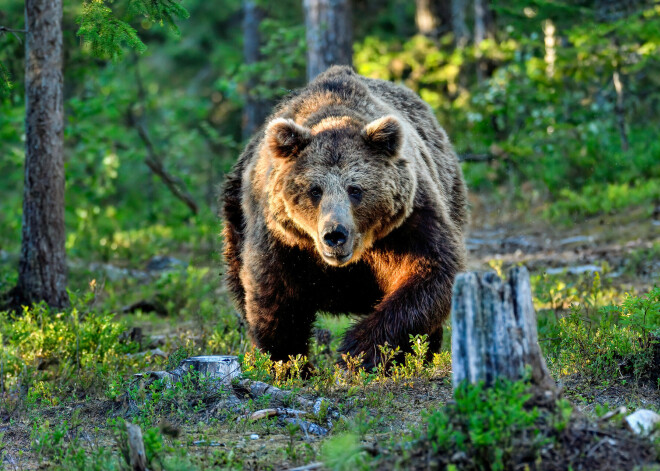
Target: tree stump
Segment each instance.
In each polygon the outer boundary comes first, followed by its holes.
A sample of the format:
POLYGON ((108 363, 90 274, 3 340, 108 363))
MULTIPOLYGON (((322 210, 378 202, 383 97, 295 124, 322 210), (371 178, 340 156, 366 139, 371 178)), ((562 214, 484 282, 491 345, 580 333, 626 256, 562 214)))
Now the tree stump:
POLYGON ((553 397, 557 397, 559 391, 548 370, 538 344, 536 318, 533 306, 529 273, 525 267, 514 267, 508 271, 506 280, 502 280, 494 272, 461 274, 457 277, 453 292, 451 321, 452 325, 452 363, 454 388, 466 380, 472 383, 484 381, 486 385, 492 385, 497 377, 501 377, 516 380, 523 378, 527 366, 531 366, 531 381, 553 397))
POLYGON ((180 377, 188 371, 192 369, 201 375, 213 378, 218 380, 223 384, 227 385, 231 383, 233 379, 241 375, 241 366, 238 360, 237 356, 223 355, 212 355, 208 356, 196 356, 183 360, 181 364, 171 373, 180 377))

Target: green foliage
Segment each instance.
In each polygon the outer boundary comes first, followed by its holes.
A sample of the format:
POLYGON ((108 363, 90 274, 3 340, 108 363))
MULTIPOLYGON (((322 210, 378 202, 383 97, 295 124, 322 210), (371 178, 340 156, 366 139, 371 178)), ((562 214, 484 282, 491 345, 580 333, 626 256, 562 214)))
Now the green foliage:
POLYGON ((470 456, 474 462, 472 469, 484 469, 501 470, 510 469, 515 462, 512 457, 520 451, 515 448, 524 442, 529 454, 537 453, 545 439, 536 428, 535 424, 540 415, 536 408, 527 408, 525 405, 532 395, 528 392, 529 384, 523 381, 515 382, 500 379, 493 387, 487 388, 481 383, 474 385, 464 383, 455 390, 455 402, 449 404, 442 409, 425 414, 424 419, 427 425, 426 436, 434 453, 446 456, 450 456, 458 450, 470 456))
POLYGON ((129 11, 134 14, 143 16, 152 22, 162 25, 166 25, 174 32, 178 35, 180 34, 179 28, 176 24, 176 19, 188 19, 190 15, 188 11, 180 4, 180 0, 130 0, 129 5, 129 11))
POLYGON ((111 8, 105 5, 104 0, 90 0, 84 3, 81 16, 78 20, 80 27, 77 34, 83 38, 84 43, 88 44, 94 56, 116 60, 122 57, 124 53, 124 45, 140 53, 146 51, 146 45, 140 40, 135 29, 125 22, 115 18, 111 8))
MULTIPOLYGON (((117 18, 112 9, 105 4, 105 0, 87 0, 83 5, 81 14, 77 21, 80 25, 77 35, 83 38, 84 44, 88 44, 92 54, 96 57, 117 60, 123 56, 126 46, 140 54, 146 51, 147 47, 138 36, 137 31, 126 21, 117 18)), ((179 31, 174 19, 185 19, 189 17, 188 11, 176 0, 129 0, 128 7, 129 19, 134 16, 143 17, 149 22, 167 26, 178 35, 179 31)))
POLYGON ((592 216, 600 214, 611 214, 628 207, 642 207, 644 210, 640 217, 650 217, 660 194, 660 179, 650 179, 632 183, 589 184, 576 191, 566 188, 560 190, 557 201, 550 205, 544 212, 545 216, 552 220, 558 220, 571 221, 578 217, 592 216))
POLYGON ((89 299, 74 301, 72 309, 65 311, 57 311, 40 304, 25 309, 18 318, 13 318, 7 313, 0 313, 0 333, 3 343, 2 359, 4 363, 5 387, 12 389, 20 382, 27 390, 28 403, 35 404, 45 401, 55 405, 77 390, 102 391, 108 382, 117 377, 118 372, 130 368, 139 368, 143 363, 127 354, 135 352, 138 345, 119 341, 119 336, 125 329, 125 325, 114 320, 112 313, 99 313, 88 309, 89 299))
POLYGON ((42 466, 49 469, 60 470, 85 471, 89 470, 98 471, 117 471, 121 469, 116 460, 113 459, 111 448, 102 446, 98 439, 98 429, 95 430, 95 437, 89 440, 89 449, 84 448, 85 441, 80 430, 81 422, 78 408, 69 419, 65 419, 51 425, 49 421, 39 423, 35 422, 31 433, 32 449, 42 466))
POLYGON ((577 5, 573 2, 536 2, 531 5, 510 1, 495 2, 500 27, 497 40, 485 40, 478 46, 454 47, 450 35, 436 41, 419 36, 408 39, 369 36, 356 44, 354 62, 358 71, 369 76, 402 82, 419 93, 431 105, 461 153, 491 153, 497 157, 492 164, 466 163, 463 168, 471 189, 492 191, 502 186, 528 202, 531 194, 560 200, 544 214, 553 218, 616 211, 632 206, 652 206, 657 203, 658 185, 646 180, 657 179, 660 148, 653 136, 659 124, 648 99, 657 100, 658 83, 655 79, 660 68, 657 51, 660 46, 660 9, 651 4, 604 22, 595 6, 577 5), (623 150, 616 106, 617 96, 612 76, 618 72, 624 91, 625 127, 631 148, 623 150), (556 54, 552 65, 548 63, 542 28, 550 21, 555 25, 556 54), (487 63, 492 73, 481 82, 475 80, 478 61, 487 63), (527 190, 519 189, 524 182, 527 190))
POLYGON ((345 433, 333 437, 324 443, 322 450, 323 464, 329 469, 335 471, 367 470, 372 469, 370 457, 361 446, 359 437, 352 433, 345 433))
POLYGON ((630 327, 640 334, 643 347, 649 348, 649 337, 653 337, 660 338, 660 287, 656 286, 644 297, 628 296, 624 301, 620 307, 614 307, 613 311, 620 315, 622 325, 630 327))
POLYGON ((13 87, 13 85, 11 81, 11 77, 9 72, 4 65, 0 61, 0 97, 6 96, 13 87))
POLYGON ((623 379, 630 376, 637 381, 649 374, 653 365, 654 346, 660 326, 660 289, 656 287, 644 297, 628 295, 621 305, 608 305, 595 309, 589 309, 588 304, 573 304, 568 314, 553 324, 546 325, 542 330, 550 341, 544 343, 545 351, 549 365, 559 376, 578 373, 588 379, 606 384, 612 380, 623 379))

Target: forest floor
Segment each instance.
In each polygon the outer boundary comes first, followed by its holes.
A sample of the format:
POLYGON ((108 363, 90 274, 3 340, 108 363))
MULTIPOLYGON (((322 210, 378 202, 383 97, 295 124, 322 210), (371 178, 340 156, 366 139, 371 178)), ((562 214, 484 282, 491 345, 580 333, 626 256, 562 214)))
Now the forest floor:
MULTIPOLYGON (((412 447, 411 430, 424 428, 424 411, 433 411, 452 401, 451 379, 446 358, 417 377, 412 372, 396 381, 353 378, 332 386, 282 380, 282 386, 291 387, 295 394, 287 407, 296 407, 295 395, 323 395, 341 416, 328 436, 317 436, 276 417, 251 422, 243 416, 272 405, 267 397, 248 399, 228 407, 228 395, 206 394, 190 383, 170 390, 144 384, 138 386, 129 374, 149 370, 167 369, 163 355, 208 353, 209 338, 213 340, 213 327, 204 324, 218 321, 189 315, 178 320, 175 315, 147 314, 138 309, 131 313, 118 314, 130 335, 139 335, 140 350, 127 355, 142 355, 141 370, 123 371, 124 382, 108 385, 103 393, 60 384, 28 402, 17 397, 27 392, 20 388, 0 410, 0 469, 73 469, 76 448, 87 453, 81 469, 124 469, 120 418, 141 424, 151 465, 154 469, 290 469, 321 469, 320 461, 334 469, 369 469, 370 456, 380 455, 379 467, 422 468, 439 466, 428 461, 428 454, 412 447), (360 446, 354 449, 337 438, 340 434, 357 436, 360 446), (55 391, 72 391, 66 398, 48 399, 55 391)), ((594 274, 598 272, 600 301, 619 300, 627 293, 647 293, 660 278, 660 221, 654 219, 640 220, 634 211, 566 225, 542 223, 532 214, 500 213, 480 199, 473 199, 472 225, 467 240, 470 270, 499 269, 522 262, 530 269, 536 296, 540 342, 547 341, 544 320, 568 311, 573 303, 581 301, 594 286, 594 274)), ((548 350, 548 363, 578 415, 593 419, 622 405, 630 411, 642 408, 660 409, 658 384, 630 376, 606 378, 569 369, 548 350)), ((318 326, 330 335, 329 347, 334 348, 349 321, 323 318, 318 326)), ((336 356, 319 342, 310 359, 331 369, 336 356)), ((633 453, 652 455, 647 445, 621 439, 619 443, 633 453)), ((108 296, 104 302, 116 302, 115 313, 137 297, 108 296)), ((126 290, 144 281, 140 270, 136 270, 138 280, 131 280, 131 270, 123 272, 126 290)), ((210 289, 204 296, 225 297, 223 289, 210 289)), ((36 369, 57 371, 58 365, 42 364, 36 369)), ((172 309, 162 295, 159 302, 172 309)), ((215 271, 207 278, 217 283, 215 271)))

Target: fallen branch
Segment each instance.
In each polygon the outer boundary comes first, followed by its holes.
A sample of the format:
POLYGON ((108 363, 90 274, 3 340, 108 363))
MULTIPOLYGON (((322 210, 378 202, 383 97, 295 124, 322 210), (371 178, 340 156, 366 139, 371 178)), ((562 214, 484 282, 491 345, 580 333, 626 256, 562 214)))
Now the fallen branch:
POLYGON ((309 471, 319 469, 323 467, 325 463, 321 462, 315 462, 302 466, 293 468, 289 468, 288 471, 309 471))
POLYGON ((511 160, 508 153, 503 149, 496 144, 492 144, 489 148, 489 152, 480 154, 468 153, 458 155, 459 161, 464 162, 488 162, 498 160, 507 161, 507 162, 511 160))
POLYGON ((259 410, 251 414, 249 418, 250 421, 256 421, 264 418, 268 418, 277 416, 292 417, 296 417, 303 416, 309 413, 305 411, 285 408, 272 408, 266 409, 259 410))
MULTIPOLYGON (((246 392, 254 399, 268 395, 272 401, 279 403, 286 404, 294 401, 302 407, 311 410, 313 414, 318 415, 324 403, 328 404, 328 400, 322 397, 311 399, 298 396, 288 391, 282 390, 276 387, 260 381, 255 381, 248 379, 242 379, 233 385, 235 391, 241 393, 246 392)), ((339 413, 331 407, 328 411, 328 417, 339 418, 339 413)))

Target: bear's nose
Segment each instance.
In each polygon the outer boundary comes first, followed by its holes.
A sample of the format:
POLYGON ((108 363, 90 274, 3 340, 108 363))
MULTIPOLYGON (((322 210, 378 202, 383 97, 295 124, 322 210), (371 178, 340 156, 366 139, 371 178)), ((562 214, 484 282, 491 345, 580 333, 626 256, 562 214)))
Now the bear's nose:
POLYGON ((342 225, 338 225, 326 232, 323 236, 324 243, 331 248, 339 247, 345 243, 348 237, 348 230, 342 225))

